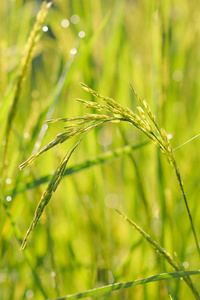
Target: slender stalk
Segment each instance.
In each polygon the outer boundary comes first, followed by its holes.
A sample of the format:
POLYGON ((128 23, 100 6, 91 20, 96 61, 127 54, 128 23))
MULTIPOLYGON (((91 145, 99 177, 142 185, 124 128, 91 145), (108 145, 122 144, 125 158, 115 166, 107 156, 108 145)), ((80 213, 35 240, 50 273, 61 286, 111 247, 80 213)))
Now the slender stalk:
MULTIPOLYGON (((178 264, 177 264, 169 253, 155 241, 153 240, 149 234, 148 234, 140 227, 134 222, 130 219, 124 214, 118 210, 115 211, 120 214, 130 225, 134 228, 149 242, 159 255, 161 255, 174 269, 178 272, 182 271, 178 264)), ((187 284, 193 293, 196 299, 200 299, 200 296, 190 277, 188 275, 187 277, 183 277, 183 279, 187 284)))
POLYGON ((39 12, 38 13, 36 19, 33 29, 30 34, 27 42, 25 48, 25 53, 22 59, 17 78, 14 88, 14 94, 13 98, 8 114, 6 125, 2 150, 1 167, 2 172, 1 181, 1 185, 2 191, 4 188, 4 182, 6 174, 6 160, 8 148, 13 121, 15 117, 17 110, 20 96, 22 89, 23 84, 26 78, 27 73, 33 56, 33 51, 42 33, 41 29, 44 21, 47 15, 49 9, 51 5, 51 2, 48 3, 44 1, 39 12))
POLYGON ((192 217, 187 200, 183 185, 181 178, 181 176, 179 172, 178 168, 176 164, 176 161, 175 164, 175 171, 179 184, 183 197, 186 208, 190 221, 192 230, 196 245, 199 256, 200 259, 200 249, 197 236, 193 221, 192 217))
MULTIPOLYGON (((151 123, 157 131, 158 132, 158 136, 156 136, 155 132, 152 132, 153 137, 160 149, 163 153, 171 166, 174 170, 178 180, 182 193, 187 212, 190 220, 191 226, 195 241, 197 249, 200 258, 200 250, 198 242, 197 235, 195 229, 190 211, 186 197, 184 190, 183 185, 180 174, 178 170, 178 169, 175 158, 174 153, 167 135, 164 129, 159 127, 158 123, 156 121, 155 117, 152 113, 150 108, 148 104, 145 100, 143 102, 141 99, 131 84, 130 85, 135 95, 138 99, 142 105, 146 114, 151 122, 151 123)), ((145 119, 145 114, 144 117, 145 119)))

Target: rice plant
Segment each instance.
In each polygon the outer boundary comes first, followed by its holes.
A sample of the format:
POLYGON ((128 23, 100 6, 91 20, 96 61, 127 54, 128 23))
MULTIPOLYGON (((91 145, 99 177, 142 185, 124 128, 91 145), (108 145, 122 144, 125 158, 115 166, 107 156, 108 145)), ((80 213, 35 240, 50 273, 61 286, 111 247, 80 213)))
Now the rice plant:
POLYGON ((0 230, 0 299, 77 299, 81 298, 102 299, 199 299, 199 162, 199 101, 200 91, 198 82, 200 61, 198 48, 199 40, 199 4, 193 0, 189 2, 129 1, 43 1, 1 0, 0 7, 1 28, 0 33, 0 172, 0 203, 1 207, 0 230))
MULTIPOLYGON (((82 88, 97 98, 103 100, 106 104, 100 104, 96 102, 86 101, 81 99, 77 99, 78 102, 82 102, 87 108, 92 108, 100 111, 105 110, 110 115, 94 114, 87 114, 82 117, 68 118, 62 118, 45 121, 48 123, 54 123, 60 121, 68 123, 69 125, 65 127, 65 131, 57 135, 54 140, 44 147, 36 154, 31 156, 30 158, 20 165, 20 170, 32 163, 34 159, 41 155, 42 153, 75 136, 81 136, 70 151, 68 151, 65 157, 61 161, 57 169, 49 183, 46 189, 43 193, 35 212, 34 217, 26 234, 21 247, 22 251, 25 248, 29 235, 38 222, 46 206, 49 202, 52 196, 53 192, 55 192, 64 174, 68 162, 73 152, 78 146, 86 134, 96 127, 108 122, 116 123, 122 121, 130 123, 143 132, 153 143, 157 145, 165 156, 171 167, 173 168, 178 180, 183 196, 195 240, 198 253, 200 253, 197 237, 192 218, 187 201, 183 187, 183 185, 170 142, 164 129, 160 128, 148 104, 145 100, 141 100, 134 88, 130 85, 134 93, 139 100, 143 108, 137 106, 140 116, 135 113, 125 106, 122 106, 111 98, 102 96, 90 88, 85 84, 81 83, 82 88)), ((156 249, 174 268, 177 271, 182 271, 174 261, 170 255, 150 238, 135 224, 128 221, 136 227, 142 234, 156 249)), ((184 279, 191 289, 197 299, 200 299, 200 297, 190 278, 186 277, 184 279)))

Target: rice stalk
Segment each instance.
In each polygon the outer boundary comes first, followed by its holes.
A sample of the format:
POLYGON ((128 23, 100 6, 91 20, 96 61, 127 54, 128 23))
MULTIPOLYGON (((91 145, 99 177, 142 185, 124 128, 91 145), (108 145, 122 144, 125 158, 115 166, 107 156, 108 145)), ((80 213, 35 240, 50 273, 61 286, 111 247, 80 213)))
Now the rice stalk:
MULTIPOLYGON (((85 134, 96 127, 106 122, 117 122, 124 121, 130 123, 145 134, 152 142, 158 146, 175 172, 177 178, 180 186, 189 218, 197 249, 199 255, 200 257, 200 250, 196 233, 189 207, 188 205, 181 178, 175 159, 172 147, 168 137, 164 129, 160 128, 147 102, 141 99, 131 84, 129 85, 138 99, 142 107, 138 106, 138 110, 140 115, 136 114, 131 110, 125 106, 121 105, 111 98, 103 96, 90 88, 85 83, 80 83, 82 88, 86 91, 90 93, 95 97, 105 102, 104 104, 80 99, 75 100, 81 102, 88 108, 96 109, 99 111, 105 110, 109 115, 97 114, 86 114, 82 117, 68 118, 61 118, 45 121, 48 123, 52 123, 60 121, 69 123, 65 128, 65 131, 57 135, 54 140, 44 147, 37 153, 20 165, 20 170, 32 163, 35 158, 36 158, 44 152, 59 144, 64 142, 72 137, 85 134)), ((48 203, 53 193, 48 193, 48 198, 46 194, 42 197, 40 203, 48 203)), ((35 216, 31 227, 31 231, 37 223, 39 218, 35 216)), ((39 204, 40 214, 36 213, 40 216, 43 211, 45 204, 42 210, 39 204)), ((51 181, 48 187, 51 190, 51 181)), ((25 242, 21 249, 24 249, 25 242)), ((56 179, 53 176, 52 180, 56 179)), ((26 234, 29 235, 29 230, 26 234)), ((63 176, 64 172, 63 172, 61 178, 63 176)), ((56 172, 54 176, 57 176, 56 172)), ((60 180, 58 182, 59 185, 60 180)))
POLYGON ((62 118, 51 120, 46 121, 46 123, 53 123, 58 121, 69 122, 69 125, 65 127, 65 131, 57 135, 54 140, 44 147, 37 153, 33 155, 19 166, 21 170, 22 169, 27 166, 31 164, 35 159, 43 153, 56 146, 59 144, 64 142, 75 136, 81 135, 88 132, 92 129, 108 121, 111 121, 115 119, 113 118, 109 118, 108 116, 104 115, 86 115, 82 117, 72 118, 62 118))
MULTIPOLYGON (((123 219, 124 219, 134 228, 147 240, 160 256, 161 256, 178 272, 182 271, 184 270, 183 266, 181 267, 180 267, 168 252, 155 241, 153 240, 149 234, 148 234, 140 227, 134 222, 130 219, 123 213, 118 210, 116 210, 117 213, 121 215, 123 219)), ((183 278, 183 279, 187 284, 193 293, 196 299, 200 299, 200 296, 190 277, 188 276, 184 277, 183 278)))
MULTIPOLYGON (((173 150, 168 137, 164 129, 159 127, 155 117, 152 112, 147 102, 141 99, 136 91, 133 86, 129 83, 132 90, 139 101, 142 107, 137 107, 140 115, 134 114, 131 110, 124 106, 122 106, 112 99, 101 95, 91 89, 85 84, 81 83, 82 88, 96 97, 106 102, 106 105, 102 105, 101 107, 114 115, 117 115, 120 121, 125 121, 133 124, 137 128, 143 132, 152 142, 158 146, 166 158, 168 162, 173 169, 175 173, 182 193, 188 216, 190 221, 191 227, 195 241, 197 250, 200 258, 200 249, 196 232, 191 214, 184 189, 183 184, 181 177, 175 158, 173 150)), ((86 107, 90 107, 90 102, 82 100, 86 107)), ((93 103, 91 107, 95 106, 93 103)))
POLYGON ((2 174, 2 187, 3 187, 6 170, 6 160, 7 152, 10 136, 12 126, 14 118, 16 114, 20 96, 23 84, 26 78, 27 73, 33 56, 33 51, 35 46, 39 40, 42 33, 41 29, 48 12, 48 10, 51 6, 51 2, 48 3, 44 1, 39 12, 36 17, 36 21, 25 46, 24 56, 23 56, 16 81, 14 88, 14 94, 13 98, 8 114, 6 126, 3 143, 2 152, 1 166, 2 174))
POLYGON ((61 161, 53 176, 46 189, 43 193, 40 200, 38 205, 35 211, 35 213, 27 232, 24 238, 21 247, 21 251, 25 248, 27 241, 28 238, 30 234, 33 229, 37 224, 44 210, 44 209, 49 202, 52 196, 52 195, 56 190, 65 171, 66 166, 68 161, 72 154, 82 140, 83 136, 75 145, 70 151, 68 151, 66 155, 61 161))

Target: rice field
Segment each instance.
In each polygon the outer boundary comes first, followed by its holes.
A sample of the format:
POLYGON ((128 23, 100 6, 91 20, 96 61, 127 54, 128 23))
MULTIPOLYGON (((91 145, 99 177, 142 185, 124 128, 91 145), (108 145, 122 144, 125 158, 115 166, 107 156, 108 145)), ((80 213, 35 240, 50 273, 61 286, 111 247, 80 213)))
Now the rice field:
POLYGON ((0 154, 0 300, 43 299, 126 299, 146 300, 151 299, 200 299, 200 273, 199 269, 200 249, 200 211, 198 205, 200 189, 199 123, 200 71, 200 5, 198 1, 161 1, 111 0, 81 1, 55 0, 51 2, 20 0, 1 0, 0 5, 0 154))

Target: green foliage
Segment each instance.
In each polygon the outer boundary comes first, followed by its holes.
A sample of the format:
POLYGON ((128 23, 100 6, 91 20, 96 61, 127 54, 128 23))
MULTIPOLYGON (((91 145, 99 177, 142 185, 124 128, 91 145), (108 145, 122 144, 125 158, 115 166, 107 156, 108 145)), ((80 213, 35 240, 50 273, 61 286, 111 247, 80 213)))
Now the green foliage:
POLYGON ((199 249, 198 242, 200 223, 200 213, 198 208, 199 180, 198 138, 181 147, 177 147, 199 134, 199 100, 200 92, 198 80, 200 74, 199 35, 199 4, 194 0, 189 2, 153 1, 53 1, 51 6, 45 2, 40 6, 39 1, 3 0, 0 4, 1 29, 0 36, 0 101, 1 183, 0 192, 1 210, 0 227, 1 239, 0 299, 75 299, 86 297, 99 299, 199 299, 199 249), (21 251, 20 246, 24 247, 30 232, 36 225, 25 249, 21 251), (84 104, 89 110, 88 114, 74 99, 84 104), (79 87, 79 82, 85 82, 81 86, 90 93, 86 94, 79 87), (23 237, 30 223, 30 227, 22 245, 23 237), (31 163, 37 157, 33 164, 22 170, 18 170, 31 163), (120 218, 115 210, 119 212, 127 222, 120 218), (94 102, 94 97, 98 98, 100 102, 94 102), (138 93, 134 89, 128 82, 133 84, 138 93), (167 160, 163 159, 160 149, 167 160), (66 126, 63 131, 63 121, 66 126))

